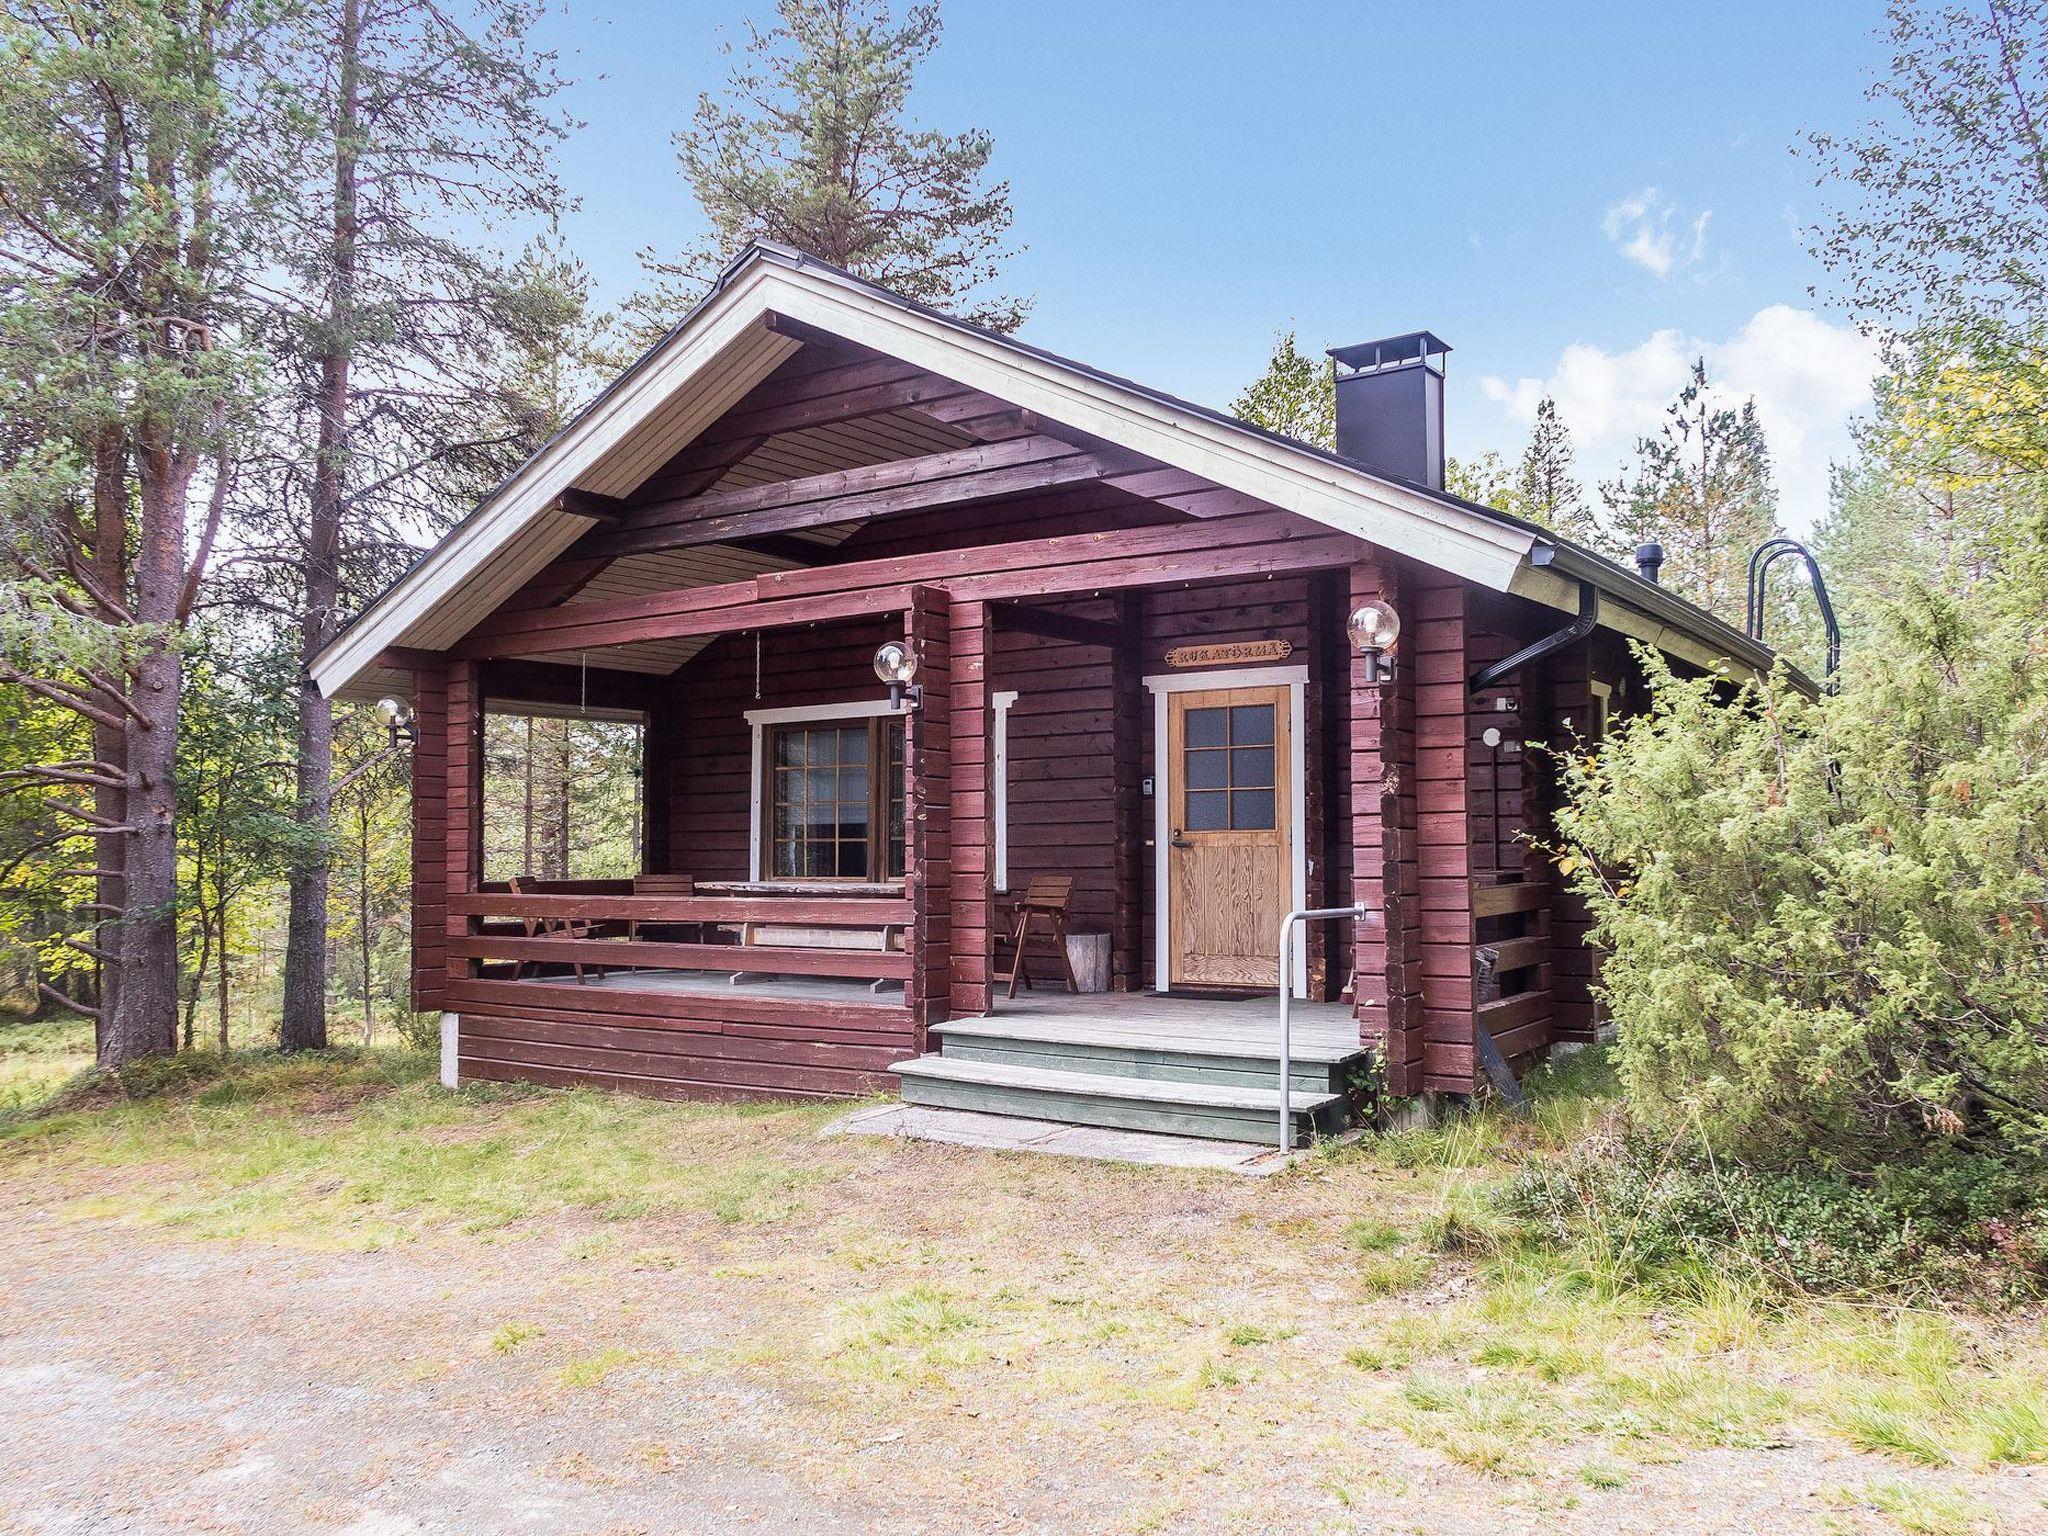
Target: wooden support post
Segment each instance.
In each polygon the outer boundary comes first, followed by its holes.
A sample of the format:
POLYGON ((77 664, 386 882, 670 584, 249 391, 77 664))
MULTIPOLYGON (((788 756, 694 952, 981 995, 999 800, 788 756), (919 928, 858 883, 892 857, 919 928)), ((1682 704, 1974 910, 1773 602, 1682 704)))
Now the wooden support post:
POLYGON ((412 708, 418 739, 412 754, 411 792, 412 796, 412 1006, 415 1011, 430 1012, 443 1009, 447 986, 448 891, 447 886, 448 747, 448 667, 444 658, 432 656, 413 665, 412 708))
POLYGON ((905 986, 905 1000, 913 1022, 916 1050, 925 1051, 928 1026, 945 1020, 950 999, 951 967, 951 723, 950 606, 943 588, 913 587, 905 617, 906 641, 916 659, 915 681, 920 690, 920 704, 907 715, 905 752, 906 798, 906 892, 914 911, 906 936, 912 970, 905 986))
POLYGON ((1114 624, 1119 637, 1112 651, 1112 715, 1111 722, 1113 847, 1112 876, 1113 899, 1111 985, 1119 993, 1143 990, 1143 917, 1147 868, 1144 850, 1143 739, 1146 703, 1143 687, 1142 594, 1131 592, 1116 597, 1114 624))
POLYGON ((1422 904, 1421 987, 1424 1088, 1469 1094, 1476 1082, 1472 826, 1468 771, 1469 597, 1464 584, 1433 571, 1415 578, 1401 643, 1414 683, 1417 828, 1422 904))
POLYGON ((949 1006, 951 1016, 977 1016, 989 1012, 994 968, 993 854, 994 822, 992 711, 989 671, 994 649, 991 606, 977 602, 951 603, 948 617, 950 682, 950 951, 949 1006))
MULTIPOLYGON (((443 841, 446 892, 451 896, 474 894, 481 879, 482 722, 482 695, 476 663, 452 660, 447 671, 445 738, 447 743, 446 782, 446 818, 443 841)), ((467 981, 474 973, 474 962, 456 953, 450 945, 445 973, 451 982, 467 981)), ((466 937, 474 931, 475 919, 450 913, 444 927, 449 937, 466 937)))
MULTIPOLYGON (((1375 912, 1356 933, 1355 1005, 1362 1040, 1380 1047, 1389 1093, 1408 1096, 1422 1090, 1423 1044, 1420 965, 1417 961, 1420 886, 1415 841, 1414 733, 1411 715, 1415 690, 1413 653, 1405 633, 1393 683, 1368 684, 1363 677, 1363 658, 1350 650, 1350 755, 1354 899, 1375 912)), ((1350 568, 1350 605, 1378 599, 1392 605, 1408 625, 1414 621, 1400 575, 1386 559, 1350 568)))

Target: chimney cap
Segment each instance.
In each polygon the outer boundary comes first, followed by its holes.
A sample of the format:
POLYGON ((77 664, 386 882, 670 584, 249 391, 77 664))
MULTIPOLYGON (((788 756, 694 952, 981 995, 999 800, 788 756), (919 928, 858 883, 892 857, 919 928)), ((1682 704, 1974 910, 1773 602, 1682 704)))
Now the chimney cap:
POLYGON ((1328 349, 1326 355, 1351 371, 1369 371, 1391 366, 1439 360, 1451 350, 1450 345, 1426 329, 1375 340, 1328 349))
POLYGON ((1660 570, 1665 558, 1665 553, 1660 543, 1653 541, 1640 544, 1633 554, 1639 575, 1645 580, 1654 583, 1659 581, 1660 570))

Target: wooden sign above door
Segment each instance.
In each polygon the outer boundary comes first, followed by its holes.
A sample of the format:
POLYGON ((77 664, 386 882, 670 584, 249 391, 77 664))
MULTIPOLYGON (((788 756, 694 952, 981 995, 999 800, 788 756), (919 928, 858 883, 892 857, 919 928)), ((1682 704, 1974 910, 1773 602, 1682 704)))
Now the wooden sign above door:
POLYGON ((1167 665, 1178 668, 1188 668, 1284 660, 1292 654, 1292 644, 1283 638, 1252 641, 1182 646, 1170 649, 1164 654, 1167 665))

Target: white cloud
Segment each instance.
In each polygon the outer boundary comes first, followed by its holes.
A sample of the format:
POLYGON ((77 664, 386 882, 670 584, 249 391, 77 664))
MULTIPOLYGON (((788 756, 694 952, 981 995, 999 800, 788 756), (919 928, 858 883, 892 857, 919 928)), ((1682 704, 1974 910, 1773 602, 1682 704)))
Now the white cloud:
POLYGON ((1609 206, 1602 219, 1602 231, 1622 256, 1662 279, 1698 265, 1705 258, 1710 209, 1688 218, 1653 185, 1609 206))
POLYGON ((1753 396, 1772 454, 1783 522, 1794 531, 1807 531, 1827 508, 1830 464, 1848 456, 1850 418, 1867 403, 1878 364, 1877 345, 1848 326, 1833 324, 1814 312, 1778 303, 1760 310, 1724 341, 1692 337, 1675 328, 1659 329, 1634 347, 1617 352, 1578 342, 1566 347, 1546 377, 1482 377, 1479 388, 1517 429, 1527 429, 1539 401, 1549 394, 1572 433, 1590 496, 1596 481, 1613 478, 1633 461, 1635 441, 1658 431, 1665 410, 1684 385, 1694 358, 1705 357, 1714 398, 1731 406, 1753 396))

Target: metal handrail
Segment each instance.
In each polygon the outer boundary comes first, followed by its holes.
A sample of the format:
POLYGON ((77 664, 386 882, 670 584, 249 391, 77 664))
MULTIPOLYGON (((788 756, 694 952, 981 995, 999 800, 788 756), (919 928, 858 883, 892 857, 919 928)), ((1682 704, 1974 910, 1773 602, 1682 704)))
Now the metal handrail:
POLYGON ((1291 1120, 1291 1016, 1294 986, 1292 955, 1294 929, 1298 924, 1309 921, 1364 920, 1372 910, 1362 903, 1348 907, 1292 910, 1282 920, 1279 941, 1279 1149, 1283 1157, 1292 1151, 1293 1131, 1291 1120))

